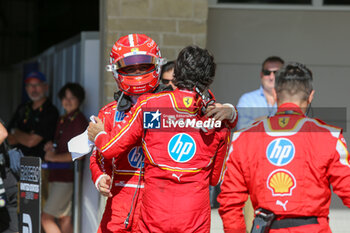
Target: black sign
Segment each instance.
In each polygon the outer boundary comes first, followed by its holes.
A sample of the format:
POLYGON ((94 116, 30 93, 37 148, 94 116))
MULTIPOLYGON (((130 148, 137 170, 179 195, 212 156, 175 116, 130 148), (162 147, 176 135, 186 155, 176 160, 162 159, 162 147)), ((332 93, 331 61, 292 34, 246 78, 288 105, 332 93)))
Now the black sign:
POLYGON ((41 159, 37 157, 21 157, 20 186, 19 190, 20 194, 20 226, 19 233, 40 233, 41 229, 41 179, 41 159))

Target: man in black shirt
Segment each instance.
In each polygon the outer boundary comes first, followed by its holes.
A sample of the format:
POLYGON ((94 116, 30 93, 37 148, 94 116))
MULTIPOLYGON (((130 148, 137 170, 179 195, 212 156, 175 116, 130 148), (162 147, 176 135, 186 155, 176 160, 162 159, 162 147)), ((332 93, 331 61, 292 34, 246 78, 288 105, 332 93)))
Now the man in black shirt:
MULTIPOLYGON (((46 142, 53 140, 55 129, 59 115, 57 110, 46 96, 46 92, 48 91, 48 86, 45 75, 39 72, 31 72, 25 79, 25 88, 30 100, 26 103, 19 106, 16 111, 9 124, 8 129, 9 134, 7 139, 9 144, 18 148, 23 152, 24 156, 30 156, 44 158, 45 153, 43 149, 46 142)), ((41 185, 42 202, 44 203, 48 194, 48 170, 42 170, 41 177, 42 187, 41 185)))
POLYGON ((11 120, 8 128, 9 132, 8 141, 10 145, 14 145, 18 148, 20 148, 25 156, 30 156, 39 157, 43 159, 44 153, 43 147, 46 142, 53 139, 54 132, 58 117, 58 112, 55 106, 47 99, 46 94, 48 87, 45 76, 39 72, 31 72, 25 79, 25 88, 30 100, 30 101, 19 106, 11 120))

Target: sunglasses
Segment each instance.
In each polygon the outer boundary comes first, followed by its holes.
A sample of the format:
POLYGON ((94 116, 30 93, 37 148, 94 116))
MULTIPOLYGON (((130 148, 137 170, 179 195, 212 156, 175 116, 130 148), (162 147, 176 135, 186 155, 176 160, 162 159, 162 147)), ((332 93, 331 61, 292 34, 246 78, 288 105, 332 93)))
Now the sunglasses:
POLYGON ((169 84, 171 80, 163 79, 160 81, 164 84, 169 84))
POLYGON ((273 71, 274 74, 279 70, 272 71, 268 70, 262 70, 262 72, 264 76, 269 76, 273 71))

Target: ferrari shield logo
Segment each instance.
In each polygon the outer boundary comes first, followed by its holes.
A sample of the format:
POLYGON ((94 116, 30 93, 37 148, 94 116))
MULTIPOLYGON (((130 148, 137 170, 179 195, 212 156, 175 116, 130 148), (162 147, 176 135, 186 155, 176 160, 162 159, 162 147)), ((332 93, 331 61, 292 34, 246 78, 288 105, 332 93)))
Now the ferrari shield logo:
POLYGON ((185 97, 183 98, 183 102, 185 106, 186 108, 187 106, 187 108, 191 106, 193 99, 192 97, 185 97))
POLYGON ((289 123, 289 119, 291 118, 287 117, 280 117, 278 120, 279 126, 283 128, 289 123))

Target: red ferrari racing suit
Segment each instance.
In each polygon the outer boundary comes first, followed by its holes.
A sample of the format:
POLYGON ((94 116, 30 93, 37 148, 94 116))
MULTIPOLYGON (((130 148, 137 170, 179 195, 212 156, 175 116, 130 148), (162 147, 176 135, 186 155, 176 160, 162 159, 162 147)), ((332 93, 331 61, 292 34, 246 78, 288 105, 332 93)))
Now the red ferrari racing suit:
POLYGON ((309 218, 313 216, 317 218, 318 223, 270 229, 269 233, 331 232, 328 222, 328 218, 331 195, 330 185, 346 206, 350 208, 350 173, 349 158, 345 140, 340 129, 326 124, 319 120, 305 117, 298 105, 287 103, 280 106, 275 116, 256 123, 250 127, 234 133, 232 146, 221 188, 221 193, 218 198, 220 205, 219 212, 223 221, 225 233, 234 232, 245 233, 245 225, 242 210, 249 193, 254 209, 263 208, 275 213, 277 221, 282 219, 309 218))
MULTIPOLYGON (((143 183, 143 174, 140 175, 140 167, 143 163, 144 158, 140 141, 134 143, 135 146, 129 150, 120 153, 120 159, 116 162, 112 163, 112 159, 106 159, 95 149, 90 159, 90 167, 92 175, 92 179, 97 188, 99 181, 103 175, 107 174, 111 177, 114 177, 111 189, 112 197, 108 198, 104 213, 98 231, 102 233, 108 233, 137 231, 141 198, 142 197, 143 183), (125 227, 124 222, 132 208, 132 212, 130 216, 128 228, 125 227), (136 191, 135 202, 131 202, 136 191), (112 170, 115 173, 112 175, 112 170)), ((126 113, 117 111, 117 102, 114 101, 101 109, 98 116, 105 124, 105 131, 108 132, 112 130, 115 125, 122 121, 126 113)))
POLYGON ((140 225, 140 232, 210 232, 210 217, 209 184, 214 185, 221 181, 227 155, 227 149, 229 142, 229 129, 218 125, 214 132, 206 135, 201 129, 201 119, 199 119, 197 98, 195 92, 176 89, 175 91, 143 96, 139 97, 137 104, 133 107, 130 114, 123 120, 121 129, 115 127, 111 133, 102 132, 95 137, 95 144, 105 158, 117 157, 118 160, 122 158, 124 151, 129 151, 135 141, 142 139, 142 144, 145 155, 144 167, 145 171, 145 185, 142 200, 140 225))

